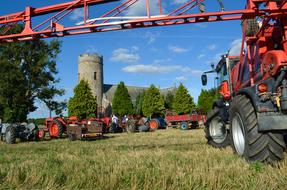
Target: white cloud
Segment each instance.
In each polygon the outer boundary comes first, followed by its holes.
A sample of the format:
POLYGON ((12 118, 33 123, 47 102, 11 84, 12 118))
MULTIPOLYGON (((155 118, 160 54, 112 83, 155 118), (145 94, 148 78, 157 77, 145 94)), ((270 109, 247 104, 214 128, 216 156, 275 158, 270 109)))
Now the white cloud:
POLYGON ((184 53, 188 51, 189 50, 181 47, 171 45, 171 46, 168 47, 169 50, 174 53, 184 53))
POLYGON ((238 39, 234 40, 231 44, 231 48, 229 54, 229 55, 233 56, 236 56, 240 55, 242 41, 241 39, 238 39))
POLYGON ((93 53, 97 52, 96 47, 93 45, 89 45, 86 50, 87 53, 93 53))
POLYGON ((200 59, 201 59, 207 55, 203 54, 199 54, 197 58, 200 59))
MULTIPOLYGON (((128 16, 145 16, 147 15, 146 6, 146 0, 140 0, 137 2, 129 8, 127 9, 126 14, 128 16)), ((156 1, 152 0, 154 1, 149 1, 150 7, 150 11, 151 15, 159 15, 159 9, 156 1)))
POLYGON ((189 0, 173 0, 173 3, 178 5, 179 4, 183 4, 187 2, 189 0))
POLYGON ((176 80, 179 81, 186 81, 187 79, 188 78, 184 76, 183 76, 176 77, 176 80))
POLYGON ((70 18, 70 20, 78 22, 81 21, 85 20, 84 19, 84 9, 82 8, 78 8, 80 9, 75 9, 71 14, 69 18, 70 18))
POLYGON ((178 65, 157 65, 151 64, 147 65, 141 64, 137 64, 139 65, 132 65, 122 68, 122 71, 129 73, 164 73, 181 72, 187 73, 192 75, 199 76, 203 73, 203 71, 195 70, 189 67, 185 67, 178 65))
POLYGON ((153 33, 149 31, 145 33, 144 38, 147 39, 147 43, 150 44, 152 44, 154 42, 156 42, 154 41, 158 38, 159 34, 160 33, 153 33))
POLYGON ((217 46, 214 44, 210 44, 208 47, 209 50, 215 50, 217 46))
POLYGON ((155 64, 159 64, 163 63, 163 64, 171 62, 171 59, 169 58, 165 59, 156 59, 152 62, 155 64))
POLYGON ((180 69, 180 66, 165 66, 147 65, 140 64, 138 65, 132 65, 125 67, 122 69, 124 72, 133 73, 169 73, 177 70, 180 69))
POLYGON ((135 52, 137 52, 139 48, 137 46, 133 46, 131 49, 131 50, 123 48, 119 48, 113 51, 112 54, 111 61, 118 62, 124 62, 133 63, 137 62, 140 58, 140 56, 135 52))

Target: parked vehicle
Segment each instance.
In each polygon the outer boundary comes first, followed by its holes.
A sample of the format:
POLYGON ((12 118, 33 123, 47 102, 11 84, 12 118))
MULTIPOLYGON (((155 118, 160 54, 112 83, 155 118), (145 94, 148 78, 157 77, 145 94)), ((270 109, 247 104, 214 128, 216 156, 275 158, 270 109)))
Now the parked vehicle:
POLYGON ((171 112, 167 112, 165 118, 165 120, 168 126, 171 127, 180 127, 180 129, 185 130, 198 128, 200 122, 204 122, 205 118, 205 115, 201 114, 200 114, 195 110, 190 114, 178 115, 174 114, 171 112))
MULTIPOLYGON (((250 161, 272 162, 282 160, 286 149, 286 144, 284 140, 284 136, 287 130, 287 62, 286 21, 286 15, 282 14, 278 14, 271 19, 263 17, 259 19, 260 25, 256 19, 248 19, 243 21, 243 41, 239 61, 231 64, 226 56, 226 80, 222 80, 220 85, 222 97, 214 103, 214 108, 209 114, 206 129, 208 140, 219 147, 221 143, 225 142, 224 137, 222 142, 217 141, 218 137, 230 133, 230 143, 233 148, 234 152, 250 161), (221 127, 227 123, 231 126, 221 127), (221 132, 225 127, 227 132, 221 132)), ((207 80, 206 73, 202 77, 202 83, 206 84, 207 80)), ((280 5, 275 2, 271 5, 275 8, 280 5)))
POLYGON ((12 144, 16 143, 16 139, 20 139, 22 141, 30 141, 37 140, 38 138, 38 127, 33 123, 28 123, 30 124, 24 123, 19 124, 5 123, 0 123, 0 139, 8 144, 12 144))
POLYGON ((70 140, 80 140, 88 138, 94 138, 103 135, 104 131, 104 123, 102 119, 94 118, 80 120, 80 119, 74 116, 67 118, 58 117, 50 118, 46 118, 46 124, 44 129, 40 130, 39 135, 40 138, 45 138, 45 133, 49 132, 50 138, 59 138, 63 137, 64 134, 69 137, 70 140))

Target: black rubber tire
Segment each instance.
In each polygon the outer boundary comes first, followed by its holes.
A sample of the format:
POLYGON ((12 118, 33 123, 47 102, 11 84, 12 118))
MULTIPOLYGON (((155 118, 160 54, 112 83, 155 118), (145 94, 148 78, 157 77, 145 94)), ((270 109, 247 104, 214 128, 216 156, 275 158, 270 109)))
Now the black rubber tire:
POLYGON ((239 154, 240 152, 236 150, 236 146, 233 139, 238 137, 234 136, 239 134, 235 133, 236 129, 235 124, 233 126, 233 118, 240 117, 242 123, 241 128, 243 135, 245 141, 242 156, 248 161, 253 162, 257 161, 262 162, 271 163, 282 160, 284 157, 284 152, 286 148, 286 144, 285 144, 283 135, 282 133, 268 132, 262 133, 258 131, 258 122, 256 112, 250 100, 246 96, 242 95, 237 95, 233 100, 231 104, 230 112, 231 132, 231 141, 232 147, 235 153, 239 154))
POLYGON ((207 140, 207 143, 212 146, 216 148, 225 148, 230 145, 230 134, 228 129, 226 129, 226 125, 224 121, 221 118, 220 112, 220 108, 216 107, 214 107, 207 115, 207 119, 205 125, 204 132, 205 130, 205 136, 207 140), (218 142, 210 133, 211 121, 212 123, 213 119, 219 120, 218 121, 222 124, 226 131, 225 131, 226 133, 224 137, 225 137, 222 142, 218 142))
POLYGON ((58 127, 59 132, 59 136, 55 138, 62 138, 62 136, 64 132, 64 127, 62 123, 58 120, 54 120, 53 123, 55 123, 58 127))
POLYGON ((8 144, 15 144, 16 142, 16 128, 12 126, 11 126, 7 127, 7 128, 5 132, 5 142, 8 144))

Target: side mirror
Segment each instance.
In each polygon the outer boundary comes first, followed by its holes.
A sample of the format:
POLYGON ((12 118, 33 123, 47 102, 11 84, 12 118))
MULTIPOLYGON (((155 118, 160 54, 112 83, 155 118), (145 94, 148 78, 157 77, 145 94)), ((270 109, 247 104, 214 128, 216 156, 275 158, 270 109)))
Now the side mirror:
POLYGON ((202 73, 201 79, 203 87, 204 86, 208 85, 207 84, 207 76, 205 72, 203 75, 202 73))

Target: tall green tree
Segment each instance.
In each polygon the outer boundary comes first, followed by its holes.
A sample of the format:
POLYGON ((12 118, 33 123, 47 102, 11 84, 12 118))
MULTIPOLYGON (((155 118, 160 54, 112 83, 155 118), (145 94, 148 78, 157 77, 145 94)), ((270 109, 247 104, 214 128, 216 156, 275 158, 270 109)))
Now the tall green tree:
POLYGON ((125 116, 123 115, 132 114, 133 112, 133 106, 130 95, 129 96, 128 90, 124 83, 125 82, 120 82, 118 85, 114 95, 114 97, 112 101, 112 109, 113 113, 121 117, 125 116))
MULTIPOLYGON (((38 108, 34 105, 37 100, 47 102, 53 99, 57 95, 62 95, 64 91, 55 87, 59 81, 56 77, 58 72, 56 66, 56 60, 57 56, 60 52, 61 43, 59 41, 55 40, 48 42, 41 40, 36 40, 34 41, 16 42, 12 43, 0 44, 0 112, 0 117, 4 119, 7 122, 21 122, 26 120, 29 113, 34 111, 38 108)), ((15 25, 9 34, 11 34, 20 31, 24 28, 19 25, 15 25)))
POLYGON ((97 107, 97 103, 96 98, 97 97, 93 96, 91 89, 87 81, 83 80, 81 80, 78 85, 74 88, 74 95, 68 102, 68 112, 69 116, 76 116, 82 119, 94 117, 96 116, 97 107))
POLYGON ((198 98, 198 108, 202 110, 205 113, 209 112, 212 108, 212 106, 215 100, 219 98, 219 94, 217 88, 211 88, 213 89, 206 90, 202 89, 200 94, 198 98))
POLYGON ((172 109, 172 107, 174 99, 174 94, 170 91, 168 91, 167 95, 165 97, 165 108, 168 109, 172 109))
POLYGON ((147 117, 151 117, 154 115, 158 115, 163 114, 163 112, 165 109, 164 104, 164 100, 160 94, 159 89, 157 88, 153 85, 152 84, 146 92, 145 92, 142 109, 143 110, 143 114, 147 117))
POLYGON ((173 105, 173 111, 174 111, 178 114, 186 114, 191 112, 191 110, 195 108, 195 104, 192 97, 190 95, 187 90, 182 83, 181 83, 178 88, 176 92, 176 94, 174 98, 173 105))
POLYGON ((141 92, 143 93, 139 93, 136 98, 136 100, 134 106, 134 113, 138 115, 143 115, 143 111, 142 111, 144 96, 145 92, 141 92))
POLYGON ((63 101, 57 101, 51 100, 49 101, 48 101, 45 103, 49 110, 50 111, 49 116, 52 117, 52 112, 55 112, 56 115, 61 115, 64 109, 65 110, 67 107, 67 102, 63 101))

